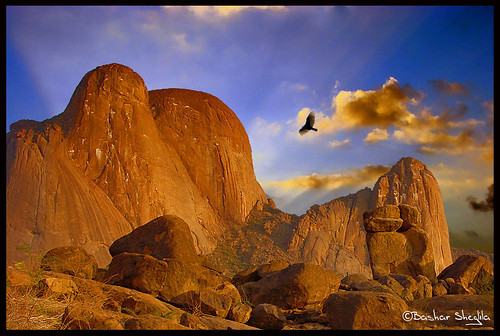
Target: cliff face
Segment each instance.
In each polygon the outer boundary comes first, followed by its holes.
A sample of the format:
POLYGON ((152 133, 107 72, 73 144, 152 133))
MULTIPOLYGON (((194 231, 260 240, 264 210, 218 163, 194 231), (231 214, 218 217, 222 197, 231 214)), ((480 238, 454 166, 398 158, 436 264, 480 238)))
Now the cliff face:
POLYGON ((434 255, 436 275, 452 262, 448 231, 440 190, 437 181, 423 163, 408 156, 398 161, 389 172, 378 179, 372 191, 367 188, 349 196, 336 199, 319 206, 315 205, 302 216, 292 234, 288 247, 288 252, 299 260, 314 262, 329 268, 334 269, 343 274, 352 273, 363 273, 370 276, 368 251, 366 241, 366 235, 363 225, 363 212, 387 204, 408 204, 416 207, 421 213, 422 224, 431 241, 434 255))
POLYGON ((13 124, 7 138, 7 262, 11 262, 21 257, 15 247, 24 241, 30 243, 35 251, 66 245, 80 246, 96 256, 100 265, 105 266, 111 259, 107 248, 113 241, 157 217, 166 214, 175 214, 188 222, 198 253, 208 253, 214 248, 219 235, 230 225, 241 224, 257 201, 268 202, 254 175, 249 141, 245 131, 235 114, 220 100, 208 94, 189 90, 176 89, 148 91, 141 77, 129 68, 118 64, 110 64, 95 69, 86 74, 76 89, 65 111, 56 117, 42 122, 22 121, 13 124))
POLYGON ((369 209, 371 190, 367 188, 354 194, 333 200, 322 205, 314 205, 301 217, 288 245, 288 252, 297 259, 315 263, 334 270, 342 274, 362 273, 368 275, 372 275, 369 266, 369 257, 366 242, 366 235, 363 225, 363 213, 369 209))

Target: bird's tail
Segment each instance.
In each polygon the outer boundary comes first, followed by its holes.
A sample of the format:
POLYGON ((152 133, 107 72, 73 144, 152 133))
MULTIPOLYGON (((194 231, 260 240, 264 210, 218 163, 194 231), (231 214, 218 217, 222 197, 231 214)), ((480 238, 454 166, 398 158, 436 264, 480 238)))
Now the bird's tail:
POLYGON ((315 128, 311 128, 311 130, 315 131, 319 131, 315 128))

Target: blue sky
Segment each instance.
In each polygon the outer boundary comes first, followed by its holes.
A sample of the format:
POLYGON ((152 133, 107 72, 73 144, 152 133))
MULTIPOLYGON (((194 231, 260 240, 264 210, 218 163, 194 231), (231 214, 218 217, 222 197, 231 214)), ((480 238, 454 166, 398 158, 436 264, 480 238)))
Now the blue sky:
POLYGON ((6 17, 7 95, 6 127, 20 119, 44 120, 62 112, 82 77, 97 66, 115 62, 129 66, 143 78, 148 89, 179 87, 203 91, 217 96, 235 112, 247 130, 252 147, 256 178, 283 211, 302 214, 310 207, 373 185, 383 171, 405 156, 411 156, 424 162, 437 178, 440 185, 453 244, 492 250, 493 213, 472 211, 465 200, 469 195, 483 200, 493 176, 493 7, 334 7, 265 7, 203 7, 104 7, 31 7, 7 7, 6 17), (309 111, 315 111, 318 131, 301 137, 297 132, 309 111))

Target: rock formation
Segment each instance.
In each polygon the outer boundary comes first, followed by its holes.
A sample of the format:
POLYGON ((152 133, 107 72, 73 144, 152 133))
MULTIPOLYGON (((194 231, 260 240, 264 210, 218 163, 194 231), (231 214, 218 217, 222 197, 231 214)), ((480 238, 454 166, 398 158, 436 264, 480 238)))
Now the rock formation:
POLYGON ((431 243, 434 255, 435 269, 436 274, 452 263, 448 230, 439 186, 435 178, 423 163, 410 157, 400 159, 389 172, 379 178, 372 190, 366 188, 348 196, 335 199, 324 204, 312 206, 298 221, 297 226, 293 229, 287 251, 298 260, 313 262, 337 271, 342 274, 362 273, 371 277, 371 271, 369 265, 369 256, 366 243, 366 232, 363 226, 363 212, 385 205, 395 205, 406 204, 416 207, 422 217, 414 220, 422 222, 421 229, 426 232, 431 243))
POLYGON ((392 273, 403 274, 413 276, 423 275, 429 279, 434 283, 438 282, 437 281, 434 264, 434 255, 430 241, 426 232, 418 227, 421 227, 419 211, 414 207, 402 203, 398 206, 392 205, 385 205, 364 213, 364 223, 367 234, 366 238, 370 257, 370 263, 374 280, 392 273))
POLYGON ((436 274, 439 274, 444 268, 452 263, 451 251, 449 241, 449 234, 440 189, 436 179, 426 165, 421 162, 410 157, 405 157, 400 160, 392 167, 390 171, 378 179, 374 187, 369 208, 375 208, 383 205, 390 204, 396 205, 403 204, 414 206, 420 211, 421 215, 422 229, 427 233, 432 245, 432 249, 434 253, 435 266, 436 274))
POLYGON ((208 253, 214 248, 220 235, 226 227, 243 223, 248 214, 257 201, 267 204, 267 198, 254 176, 250 145, 245 130, 234 113, 216 97, 197 91, 175 89, 148 91, 141 77, 128 67, 117 64, 108 64, 97 68, 87 73, 80 82, 64 112, 43 122, 23 120, 11 125, 7 138, 7 188, 6 192, 7 264, 23 257, 15 248, 25 242, 29 243, 34 251, 46 251, 55 247, 68 245, 79 246, 96 256, 100 266, 106 265, 111 259, 107 249, 113 241, 141 225, 161 215, 174 214, 188 222, 198 253, 208 253))

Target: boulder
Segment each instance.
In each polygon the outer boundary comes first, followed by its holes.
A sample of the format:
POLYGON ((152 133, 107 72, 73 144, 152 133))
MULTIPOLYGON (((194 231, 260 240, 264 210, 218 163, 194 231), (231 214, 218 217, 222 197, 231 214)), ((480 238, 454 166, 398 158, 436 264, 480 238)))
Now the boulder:
POLYGON ((173 215, 163 215, 135 229, 131 232, 113 242, 109 249, 111 256, 114 256, 124 252, 147 254, 161 260, 165 258, 174 258, 189 263, 195 263, 200 261, 197 254, 189 226, 183 219, 173 215))
POLYGON ((398 206, 394 205, 385 205, 365 212, 363 215, 364 229, 365 227, 366 232, 390 232, 398 230, 402 226, 403 221, 400 217, 400 211, 398 206))
POLYGON ((321 266, 306 262, 294 264, 282 270, 272 273, 256 282, 249 282, 244 284, 240 287, 242 295, 255 305, 262 303, 268 303, 273 304, 283 309, 302 309, 319 304, 329 295, 334 292, 338 291, 341 279, 340 275, 334 271, 325 268, 321 266))
POLYGON ((262 329, 281 330, 285 325, 286 319, 283 313, 279 307, 271 304, 264 303, 256 305, 252 310, 250 318, 248 322, 249 325, 262 329))
POLYGON ((206 330, 209 328, 201 321, 200 317, 197 316, 193 314, 187 312, 183 314, 182 313, 180 320, 180 324, 192 329, 199 330, 206 330))
POLYGON ((393 294, 370 291, 351 291, 349 292, 340 292, 331 294, 324 303, 323 307, 323 311, 326 315, 329 325, 333 329, 342 329, 346 330, 361 329, 403 329, 404 325, 401 317, 404 311, 408 309, 406 303, 399 297, 393 294))
POLYGON ((367 211, 363 213, 363 220, 365 221, 369 220, 373 218, 388 218, 399 219, 400 217, 400 208, 396 205, 389 204, 381 206, 380 206, 373 209, 367 211))
POLYGON ((175 301, 176 296, 181 296, 190 291, 194 291, 198 293, 201 289, 220 285, 223 281, 219 274, 196 263, 188 264, 176 259, 171 259, 159 260, 149 255, 124 252, 114 256, 106 274, 110 284, 117 285, 138 290, 139 291, 150 294, 165 301, 175 301))
POLYGON ((228 319, 238 322, 242 323, 246 323, 250 318, 252 310, 252 308, 248 305, 244 303, 236 303, 231 307, 227 316, 228 319))
POLYGON ((366 221, 365 220, 364 225, 366 232, 390 232, 398 230, 402 226, 403 220, 399 218, 373 218, 366 221))
POLYGON ((258 330, 260 329, 246 324, 230 320, 215 316, 200 316, 201 322, 210 330, 258 330))
POLYGON ((448 291, 444 285, 440 282, 433 286, 432 295, 435 296, 440 296, 445 295, 449 292, 448 291))
POLYGON ((357 282, 352 283, 350 287, 352 289, 350 290, 359 291, 375 291, 384 292, 392 294, 394 294, 393 290, 390 288, 373 279, 368 279, 368 280, 357 282))
POLYGON ((451 294, 473 294, 465 285, 459 282, 458 282, 451 286, 449 292, 451 294))
POLYGON ((247 282, 256 281, 260 280, 266 275, 273 272, 279 271, 289 266, 289 263, 284 259, 275 259, 268 263, 257 266, 252 266, 245 270, 239 272, 234 275, 231 281, 234 285, 241 285, 247 282))
POLYGON ((171 319, 170 319, 148 314, 143 315, 128 319, 123 322, 124 326, 124 329, 129 330, 192 330, 192 329, 177 322, 171 319))
POLYGON ((356 282, 360 282, 365 281, 370 279, 365 275, 360 273, 356 273, 354 274, 350 274, 341 279, 341 284, 345 284, 351 287, 351 283, 352 284, 356 282))
POLYGON ((44 270, 68 274, 81 277, 83 278, 92 279, 97 275, 98 269, 97 259, 92 255, 88 253, 83 249, 75 246, 65 246, 63 247, 58 247, 50 250, 43 256, 40 262, 40 267, 44 270))
POLYGON ((419 209, 414 206, 407 204, 400 204, 398 205, 400 212, 400 217, 403 221, 402 226, 396 231, 401 232, 406 231, 411 228, 423 229, 422 228, 421 215, 419 209))
POLYGON ((129 316, 120 313, 96 309, 80 303, 74 303, 67 306, 62 317, 62 323, 64 329, 75 330, 123 330, 124 326, 120 323, 120 319, 129 318, 129 316))
POLYGON ((78 293, 78 288, 74 281, 70 279, 59 278, 53 277, 47 277, 39 281, 38 286, 38 295, 48 297, 54 298, 59 300, 63 300, 72 301, 78 293))
POLYGON ((416 299, 418 299, 432 296, 432 286, 430 280, 423 276, 414 277, 404 274, 390 274, 378 279, 377 281, 387 286, 408 303, 416 299))
POLYGON ((449 281, 450 287, 453 287, 454 283, 460 283, 467 287, 475 287, 476 290, 486 288, 491 284, 494 278, 493 266, 489 260, 481 256, 477 255, 464 254, 464 255, 459 256, 455 262, 444 269, 438 276, 439 279, 445 279, 449 281))

